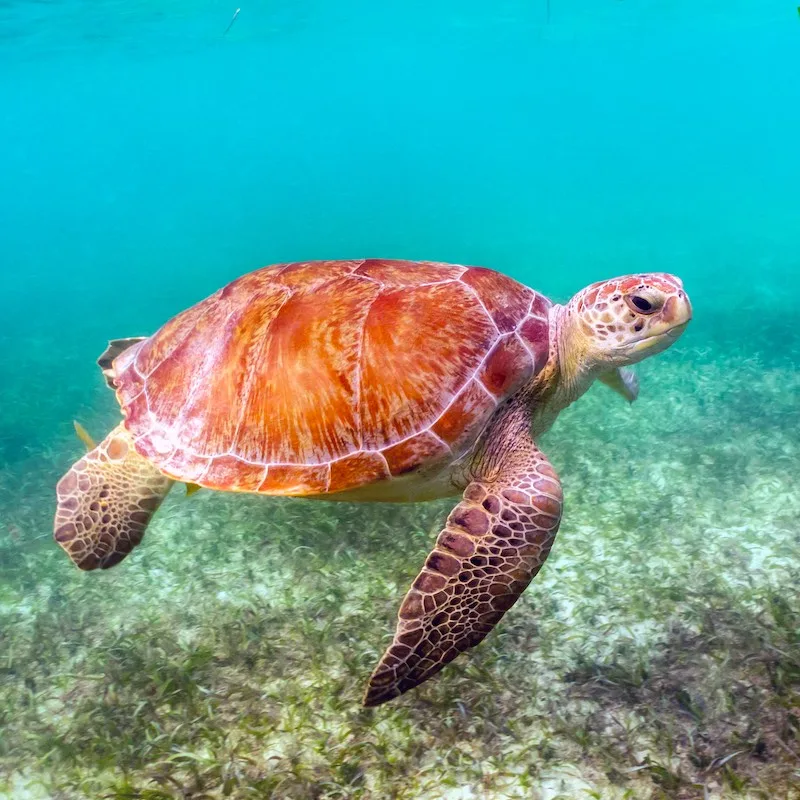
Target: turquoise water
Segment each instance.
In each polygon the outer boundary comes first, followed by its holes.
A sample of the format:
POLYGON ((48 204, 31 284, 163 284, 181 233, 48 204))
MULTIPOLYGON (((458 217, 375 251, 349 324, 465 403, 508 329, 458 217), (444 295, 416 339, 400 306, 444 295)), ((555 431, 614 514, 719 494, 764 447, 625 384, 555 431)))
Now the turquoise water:
MULTIPOLYGON (((678 347, 645 368, 651 399, 638 416, 657 450, 675 448, 661 463, 689 487, 704 476, 692 443, 714 448, 720 484, 705 483, 710 504, 771 456, 785 509, 795 502, 800 412, 796 406, 800 277, 800 21, 795 3, 782 0, 555 0, 479 2, 269 2, 243 6, 226 34, 237 5, 218 2, 32 2, 0 1, 0 432, 0 568, 13 608, 23 608, 54 575, 79 585, 50 539, 54 481, 80 453, 71 424, 77 417, 99 437, 118 413, 93 363, 110 338, 150 334, 168 318, 251 268, 279 261, 376 256, 480 264, 496 268, 561 301, 594 280, 632 271, 663 270, 680 274, 694 302, 695 320, 678 347), (674 399, 657 406, 661 375, 670 377, 674 399), (735 446, 738 476, 723 465, 735 446), (772 435, 777 449, 758 449, 772 435)), ((579 487, 593 475, 568 428, 563 431, 560 470, 579 487)), ((606 429, 599 397, 578 422, 592 420, 593 464, 601 463, 621 416, 606 429)), ((637 432, 622 433, 614 459, 639 458, 637 432)), ((754 507, 744 507, 718 530, 758 524, 754 507)), ((775 503, 775 524, 797 543, 797 520, 783 518, 775 503)), ((682 525, 702 515, 689 488, 682 525)), ((404 591, 405 578, 384 594, 393 609, 404 591)), ((791 595, 797 586, 772 577, 770 591, 791 595)), ((363 637, 378 649, 383 627, 363 637)), ((623 496, 627 480, 620 474, 612 494, 623 496)), ((652 479, 660 498, 675 488, 652 479)), ((411 576, 420 556, 413 554, 403 572, 411 576)), ((101 585, 123 587, 124 572, 101 585)), ((416 527, 436 526, 434 511, 416 527)), ((137 558, 156 558, 155 546, 137 558)))
MULTIPOLYGON (((83 382, 92 378, 90 363, 106 338, 151 332, 168 317, 245 271, 279 260, 373 255, 486 264, 563 298, 594 279, 650 267, 680 272, 696 297, 699 330, 717 311, 726 325, 741 308, 762 307, 756 326, 798 287, 800 83, 800 20, 790 2, 721 2, 687 3, 551 0, 548 23, 546 3, 268 3, 244 8, 226 36, 222 35, 235 9, 220 3, 5 3, 0 10, 0 145, 0 234, 9 350, 38 341, 25 372, 42 376, 73 353, 83 382)), ((77 397, 52 393, 37 424, 49 434, 68 423, 77 397)))

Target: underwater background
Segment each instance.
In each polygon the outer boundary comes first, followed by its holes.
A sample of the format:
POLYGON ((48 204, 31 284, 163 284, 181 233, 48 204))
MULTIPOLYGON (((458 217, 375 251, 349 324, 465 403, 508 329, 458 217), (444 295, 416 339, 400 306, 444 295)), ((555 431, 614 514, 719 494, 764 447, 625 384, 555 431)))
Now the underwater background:
POLYGON ((800 20, 795 3, 782 0, 438 0, 397 2, 281 0, 238 7, 211 0, 169 2, 2 1, 0 11, 0 797, 17 798, 800 798, 800 305, 800 20), (396 608, 434 539, 450 502, 383 508, 173 491, 134 554, 109 573, 79 573, 51 538, 55 482, 82 451, 72 419, 101 439, 119 414, 94 362, 110 338, 151 334, 167 319, 246 271, 281 260, 372 257, 445 260, 497 268, 561 302, 592 281, 634 271, 663 270, 681 275, 694 304, 695 320, 672 350, 640 365, 641 397, 631 406, 598 386, 564 414, 542 444, 565 483, 566 515, 551 557, 525 595, 486 641, 419 689, 375 711, 359 708, 362 687, 394 627, 396 608))

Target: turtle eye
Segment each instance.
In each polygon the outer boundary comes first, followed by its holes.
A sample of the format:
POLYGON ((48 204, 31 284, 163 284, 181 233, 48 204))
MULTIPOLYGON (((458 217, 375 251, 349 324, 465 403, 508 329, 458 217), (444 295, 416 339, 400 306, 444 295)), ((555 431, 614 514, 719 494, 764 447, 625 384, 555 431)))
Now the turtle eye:
POLYGON ((656 304, 646 297, 639 294, 633 294, 625 297, 625 300, 629 307, 634 311, 644 315, 655 313, 658 309, 656 304))

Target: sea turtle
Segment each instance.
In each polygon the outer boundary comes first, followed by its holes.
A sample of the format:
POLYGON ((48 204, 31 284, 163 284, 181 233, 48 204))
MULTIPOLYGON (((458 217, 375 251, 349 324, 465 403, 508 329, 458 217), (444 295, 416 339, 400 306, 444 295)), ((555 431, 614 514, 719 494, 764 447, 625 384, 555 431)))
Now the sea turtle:
POLYGON ((81 569, 109 568, 122 560, 140 541, 154 513, 175 481, 216 490, 359 501, 417 501, 461 495, 401 606, 395 636, 370 679, 363 703, 377 706, 425 681, 461 652, 481 641, 522 593, 548 555, 561 519, 562 492, 558 477, 536 442, 557 416, 598 378, 632 402, 639 387, 627 366, 668 348, 686 328, 693 312, 679 278, 661 273, 631 275, 593 284, 562 305, 494 270, 441 263, 370 259, 279 264, 248 273, 172 319, 151 337, 114 340, 98 361, 121 407, 124 420, 70 469, 57 485, 56 540, 81 569))

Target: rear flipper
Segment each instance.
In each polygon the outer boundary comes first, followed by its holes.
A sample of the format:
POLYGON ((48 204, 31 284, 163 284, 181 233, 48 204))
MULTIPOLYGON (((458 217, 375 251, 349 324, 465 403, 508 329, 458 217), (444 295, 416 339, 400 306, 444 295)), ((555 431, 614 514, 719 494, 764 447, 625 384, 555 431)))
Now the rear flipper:
POLYGON ((162 474, 148 461, 135 451, 130 435, 120 423, 101 443, 73 465, 58 483, 56 489, 58 502, 54 526, 54 537, 78 567, 85 570, 111 567, 118 563, 141 541, 147 526, 174 482, 162 474))

